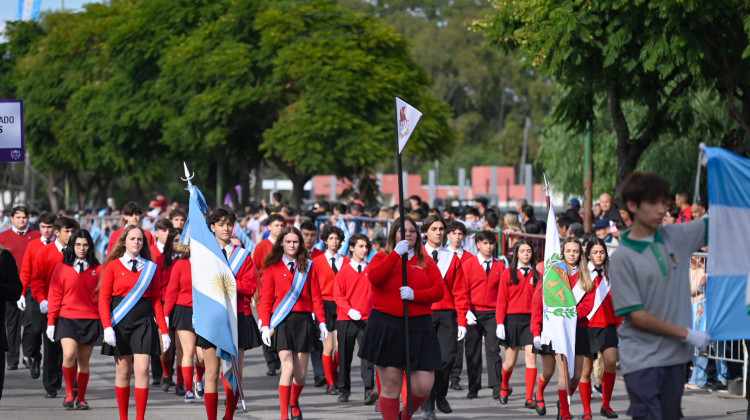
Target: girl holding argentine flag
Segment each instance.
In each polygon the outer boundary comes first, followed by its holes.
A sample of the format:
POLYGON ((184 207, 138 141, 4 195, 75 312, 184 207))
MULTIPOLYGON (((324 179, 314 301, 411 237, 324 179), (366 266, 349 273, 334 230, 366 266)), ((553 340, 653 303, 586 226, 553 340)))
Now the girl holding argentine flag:
POLYGON ((316 349, 316 337, 325 342, 328 332, 321 290, 316 273, 309 258, 301 232, 293 226, 288 226, 282 230, 265 260, 258 312, 261 322, 261 335, 264 343, 278 352, 282 365, 279 386, 281 420, 289 419, 289 407, 292 409, 291 420, 302 420, 303 416, 299 407, 299 397, 304 387, 310 353, 316 349), (314 315, 319 323, 316 328, 314 315))

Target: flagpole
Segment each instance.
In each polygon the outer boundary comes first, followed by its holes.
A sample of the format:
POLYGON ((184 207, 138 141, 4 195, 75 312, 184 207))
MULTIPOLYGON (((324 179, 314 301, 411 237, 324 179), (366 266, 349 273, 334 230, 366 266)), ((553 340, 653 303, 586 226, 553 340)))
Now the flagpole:
MULTIPOLYGON (((405 344, 405 356, 406 362, 405 366, 407 397, 406 406, 408 414, 412 414, 411 382, 410 351, 409 345, 410 341, 409 334, 409 326, 408 303, 408 299, 403 299, 404 310, 405 344)), ((399 151, 397 161, 398 170, 399 206, 401 239, 406 240, 405 227, 405 216, 403 178, 402 157, 399 151)), ((402 270, 403 286, 408 286, 407 273, 407 266, 408 252, 402 255, 402 270)), ((396 131, 398 137, 399 128, 397 122, 396 131)), ((395 102, 395 107, 398 107, 397 102, 395 102)))
POLYGON ((246 403, 242 386, 241 376, 239 374, 239 370, 237 362, 235 356, 230 354, 230 356, 233 372, 236 380, 237 386, 237 392, 239 392, 239 396, 243 407, 243 412, 246 411, 246 403))

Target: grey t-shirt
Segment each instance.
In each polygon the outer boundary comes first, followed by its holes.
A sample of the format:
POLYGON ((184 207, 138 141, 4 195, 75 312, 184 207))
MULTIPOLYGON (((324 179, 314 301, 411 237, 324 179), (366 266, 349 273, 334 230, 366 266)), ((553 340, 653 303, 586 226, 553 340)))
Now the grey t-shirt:
POLYGON ((679 338, 660 335, 635 327, 627 314, 641 309, 664 321, 688 328, 692 327, 689 272, 691 254, 707 243, 707 218, 693 222, 662 226, 656 230, 653 242, 640 241, 629 238, 629 231, 624 233, 619 248, 612 256, 609 273, 612 283, 612 297, 616 315, 623 316, 623 322, 618 331, 620 342, 620 365, 624 374, 648 368, 669 366, 690 361, 694 348, 679 338))

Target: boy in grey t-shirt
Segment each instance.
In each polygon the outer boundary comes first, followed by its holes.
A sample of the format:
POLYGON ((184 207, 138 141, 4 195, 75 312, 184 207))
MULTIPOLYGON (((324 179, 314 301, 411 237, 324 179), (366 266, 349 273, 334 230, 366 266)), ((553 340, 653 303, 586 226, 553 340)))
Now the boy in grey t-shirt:
POLYGON ((653 173, 633 172, 624 181, 621 192, 622 200, 633 221, 631 229, 623 234, 618 250, 612 256, 610 269, 613 302, 617 316, 623 316, 623 323, 618 332, 620 339, 620 362, 631 404, 627 414, 636 419, 677 419, 681 418, 680 405, 685 379, 685 363, 691 359, 693 347, 705 348, 711 339, 707 333, 691 329, 692 319, 690 296, 689 271, 691 254, 706 244, 707 218, 685 224, 660 226, 666 211, 666 204, 671 195, 669 184, 660 175, 653 173))

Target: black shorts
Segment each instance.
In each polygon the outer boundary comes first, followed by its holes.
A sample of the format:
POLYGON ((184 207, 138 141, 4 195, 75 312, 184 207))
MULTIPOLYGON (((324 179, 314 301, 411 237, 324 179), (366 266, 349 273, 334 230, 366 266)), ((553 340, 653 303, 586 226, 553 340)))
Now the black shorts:
POLYGON ((279 325, 276 326, 271 337, 271 347, 277 351, 286 350, 290 350, 295 352, 308 353, 316 350, 316 342, 319 342, 320 331, 317 325, 312 318, 312 314, 308 312, 289 312, 279 325))
POLYGON ((324 309, 326 320, 326 325, 329 332, 333 332, 336 328, 337 314, 337 304, 333 301, 323 300, 324 309))
POLYGON ((522 347, 533 344, 533 339, 530 328, 531 318, 531 314, 507 314, 505 320, 505 327, 506 339, 499 341, 501 345, 511 348, 522 347))
MULTIPOLYGON (((124 356, 136 354, 147 354, 153 356, 159 356, 161 353, 161 344, 160 334, 155 321, 149 298, 141 298, 119 323, 113 326, 116 338, 116 346, 111 346, 105 343, 102 345, 101 354, 111 356, 124 356)), ((111 305, 111 311, 125 298, 113 295, 111 305)))
MULTIPOLYGON (((365 329, 358 356, 378 366, 396 367, 402 369, 406 367, 405 332, 404 318, 387 314, 376 310, 372 310, 365 329)), ((432 371, 441 369, 442 365, 440 347, 434 328, 431 314, 409 318, 409 357, 411 370, 432 371)))
POLYGON ((597 328, 589 327, 588 330, 589 346, 593 354, 609 348, 618 348, 619 343, 616 326, 614 325, 609 325, 604 328, 597 328))
POLYGON ((189 331, 194 332, 193 323, 193 310, 192 306, 175 305, 170 318, 170 329, 185 330, 189 331))
POLYGON ((72 339, 81 345, 93 346, 98 343, 101 343, 102 337, 102 327, 99 319, 72 319, 61 317, 57 319, 55 331, 55 341, 59 341, 63 338, 68 338, 72 339))

